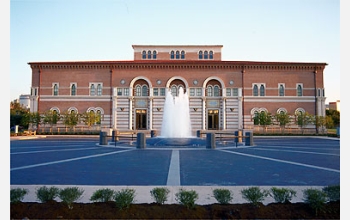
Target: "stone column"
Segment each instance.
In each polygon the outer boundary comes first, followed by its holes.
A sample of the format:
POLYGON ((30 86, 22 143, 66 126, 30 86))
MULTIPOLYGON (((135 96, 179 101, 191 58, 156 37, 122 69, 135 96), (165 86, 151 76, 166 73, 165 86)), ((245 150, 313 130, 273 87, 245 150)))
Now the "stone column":
POLYGON ((242 92, 242 88, 239 88, 238 91, 238 129, 243 129, 243 122, 244 118, 243 107, 243 101, 242 92))
POLYGON ((153 128, 153 97, 149 97, 149 129, 152 130, 153 128))
POLYGON ((133 103, 133 97, 129 97, 129 116, 128 114, 129 118, 128 122, 129 124, 129 130, 132 130, 132 123, 133 125, 132 120, 133 107, 132 109, 133 103))
POLYGON ((206 128, 206 98, 204 97, 202 97, 202 130, 205 130, 206 128))

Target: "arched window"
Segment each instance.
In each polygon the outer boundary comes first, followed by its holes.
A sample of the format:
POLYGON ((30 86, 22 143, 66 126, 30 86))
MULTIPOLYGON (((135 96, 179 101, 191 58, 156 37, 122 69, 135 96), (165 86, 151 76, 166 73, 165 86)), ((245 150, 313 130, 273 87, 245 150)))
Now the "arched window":
POLYGON ((198 53, 199 57, 199 59, 203 59, 203 52, 201 51, 199 51, 199 55, 198 53))
POLYGON ((180 52, 178 51, 176 51, 176 59, 180 59, 180 52))
POLYGON ((171 88, 171 93, 173 96, 177 96, 177 86, 176 85, 172 85, 171 88))
POLYGON ((142 51, 142 59, 146 59, 146 51, 144 51, 146 50, 142 51))
POLYGON ((71 96, 75 96, 76 94, 76 86, 77 85, 73 84, 71 86, 71 96))
POLYGON ((204 59, 208 59, 208 51, 204 51, 204 59))
POLYGON ((211 97, 212 95, 213 97, 213 87, 212 86, 208 86, 207 89, 207 96, 211 97))
POLYGON ((90 89, 90 96, 95 96, 95 88, 94 84, 91 84, 90 89))
POLYGON ((142 88, 142 96, 148 96, 148 87, 145 85, 143 85, 142 88))
POLYGON ((181 59, 185 59, 185 51, 181 51, 181 59))
POLYGON ((97 96, 101 96, 102 94, 102 88, 101 84, 98 84, 97 87, 97 96))
POLYGON ((53 91, 53 95, 56 96, 58 95, 58 84, 54 84, 53 91))
POLYGON ((101 110, 97 110, 96 113, 96 118, 97 116, 96 120, 96 124, 101 124, 101 110))
POLYGON ((303 86, 299 85, 297 87, 297 96, 303 96, 302 87, 303 86))
POLYGON ((256 85, 254 85, 253 90, 253 96, 258 96, 258 86, 256 85))
POLYGON ((137 85, 135 89, 136 91, 135 92, 135 96, 141 96, 141 86, 139 85, 137 85))
POLYGON ((153 59, 157 59, 157 53, 154 49, 153 54, 153 59))
POLYGON ((171 51, 170 59, 174 59, 174 51, 171 51))
POLYGON ((149 49, 148 53, 148 57, 146 58, 151 59, 152 55, 152 53, 149 49))
POLYGON ((260 96, 265 96, 265 89, 264 85, 261 85, 260 88, 260 96))
POLYGON ((213 59, 213 51, 209 51, 209 59, 213 59))
POLYGON ((281 85, 279 87, 279 96, 284 96, 284 87, 285 86, 281 85))
POLYGON ((214 96, 217 97, 220 95, 220 89, 218 85, 215 85, 214 88, 214 96))

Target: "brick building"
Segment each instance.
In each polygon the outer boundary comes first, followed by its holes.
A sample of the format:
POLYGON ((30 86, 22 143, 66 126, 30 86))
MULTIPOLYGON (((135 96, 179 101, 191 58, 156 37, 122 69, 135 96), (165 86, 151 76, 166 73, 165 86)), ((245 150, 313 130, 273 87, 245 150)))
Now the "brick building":
POLYGON ((221 53, 222 45, 132 45, 134 52, 134 60, 124 61, 89 61, 55 62, 28 62, 32 70, 31 103, 31 111, 42 113, 49 110, 53 110, 61 113, 74 111, 78 113, 93 112, 101 115, 101 127, 122 130, 160 130, 162 122, 163 109, 166 91, 170 89, 174 96, 181 86, 189 94, 190 102, 190 114, 193 131, 200 130, 227 130, 252 129, 254 112, 264 111, 273 114, 283 112, 292 115, 302 112, 307 112, 313 115, 325 116, 325 100, 323 74, 326 63, 274 62, 236 61, 225 61, 221 59, 221 53))

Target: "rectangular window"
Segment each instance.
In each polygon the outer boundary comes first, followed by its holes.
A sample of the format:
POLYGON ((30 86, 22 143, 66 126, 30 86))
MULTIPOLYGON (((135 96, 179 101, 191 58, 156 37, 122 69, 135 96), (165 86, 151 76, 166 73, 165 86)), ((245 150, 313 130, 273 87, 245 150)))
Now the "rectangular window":
POLYGON ((160 96, 165 96, 165 88, 160 88, 160 96))
POLYGON ((231 88, 226 88, 226 96, 231 96, 231 88))
POLYGON ((202 96, 202 88, 197 88, 196 91, 196 96, 202 96))
POLYGON ((233 88, 232 91, 232 96, 238 96, 238 88, 233 88))
POLYGON ((195 89, 194 88, 190 88, 190 96, 195 96, 195 89))
POLYGON ((97 96, 101 96, 102 94, 102 86, 103 85, 99 84, 97 86, 97 96))
POLYGON ((122 88, 117 88, 117 94, 118 96, 122 96, 122 88))
POLYGON ((158 88, 153 88, 153 96, 158 96, 159 94, 158 88))
POLYGON ((129 96, 129 88, 124 88, 124 96, 129 96))

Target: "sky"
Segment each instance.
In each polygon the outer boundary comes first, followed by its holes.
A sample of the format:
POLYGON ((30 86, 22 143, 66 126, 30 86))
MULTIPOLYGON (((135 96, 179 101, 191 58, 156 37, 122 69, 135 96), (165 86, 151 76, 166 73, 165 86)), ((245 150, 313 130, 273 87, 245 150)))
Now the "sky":
POLYGON ((324 83, 326 95, 326 103, 340 100, 340 0, 201 0, 178 0, 174 1, 166 0, 9 0, 10 66, 10 102, 18 98, 22 94, 30 94, 31 80, 31 69, 28 62, 65 61, 133 60, 132 44, 145 44, 200 45, 204 44, 215 45, 223 45, 222 52, 222 60, 245 61, 267 61, 327 63, 324 73, 324 83))

